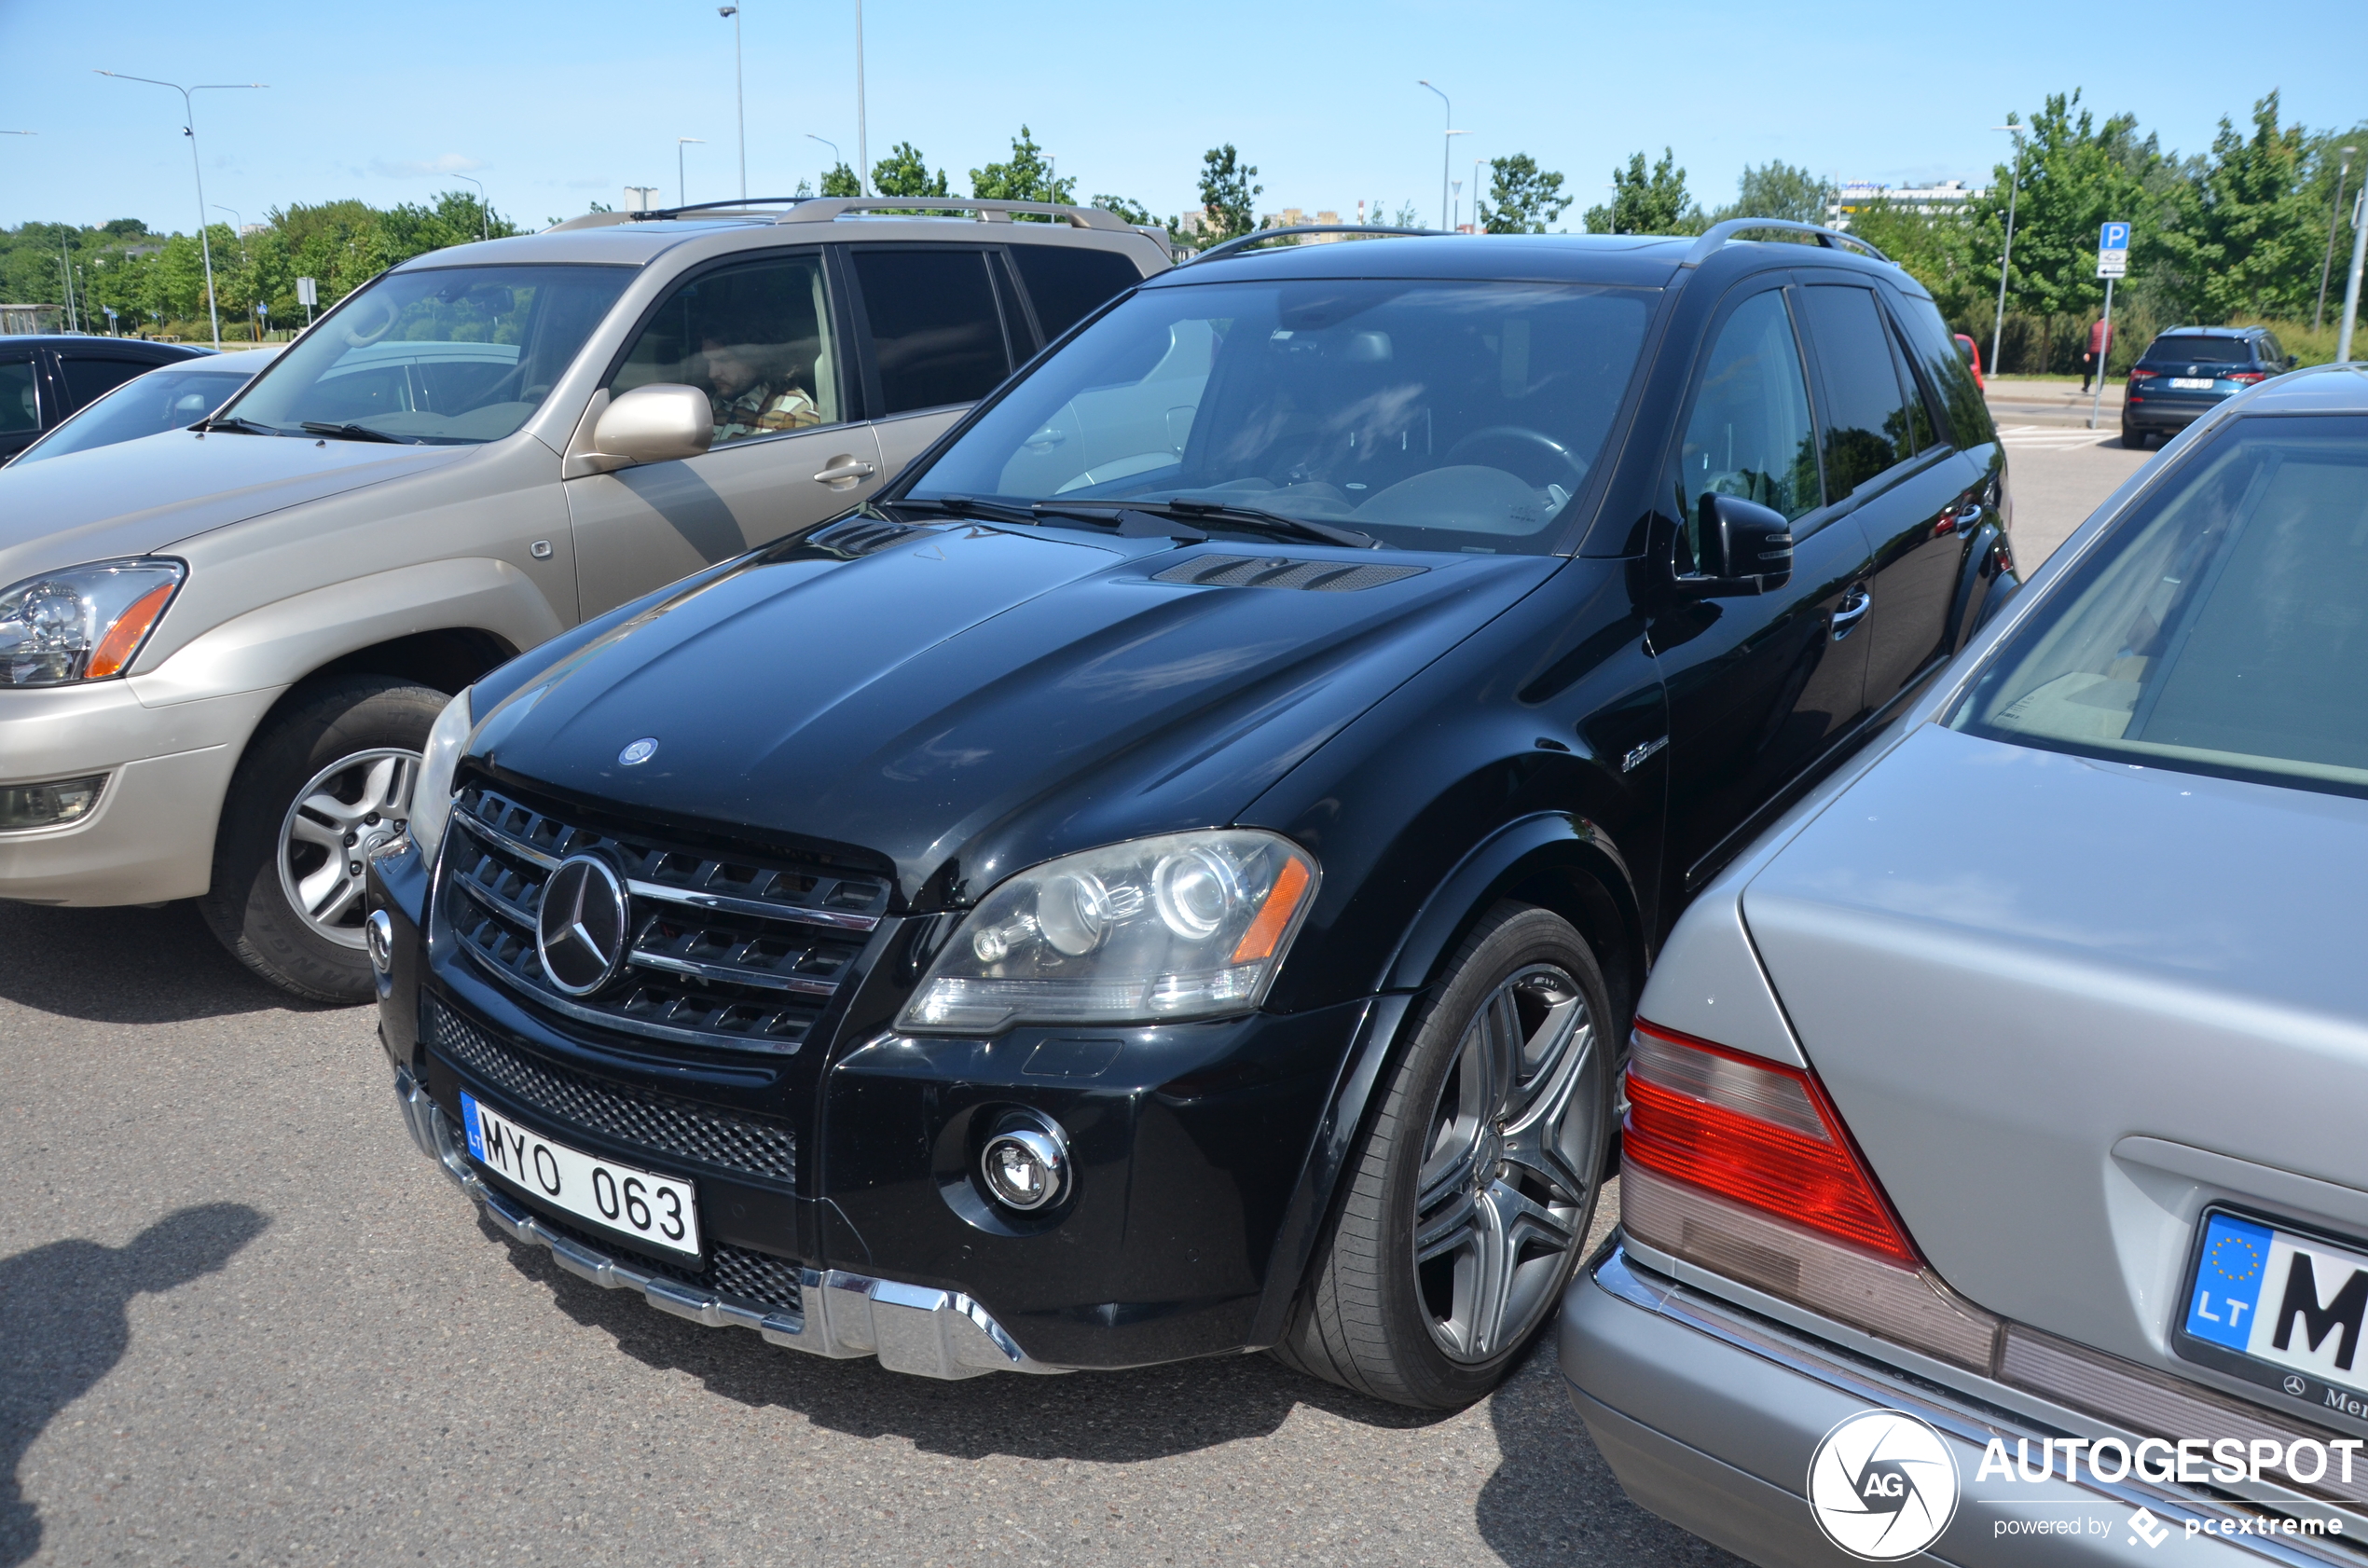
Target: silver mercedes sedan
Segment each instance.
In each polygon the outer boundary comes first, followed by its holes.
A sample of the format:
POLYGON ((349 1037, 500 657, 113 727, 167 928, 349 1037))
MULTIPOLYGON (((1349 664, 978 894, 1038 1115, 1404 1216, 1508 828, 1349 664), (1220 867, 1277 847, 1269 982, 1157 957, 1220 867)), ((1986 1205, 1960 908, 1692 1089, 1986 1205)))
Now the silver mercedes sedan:
POLYGON ((1949 1562, 2361 1561, 2368 1542, 2368 372, 2356 365, 2288 375, 2228 403, 2181 437, 2082 528, 1908 712, 1706 887, 1673 934, 1640 1002, 1626 1081, 1619 1232, 1568 1289, 1559 1347, 1572 1397, 1601 1451, 1639 1504, 1759 1564, 1937 1557, 1949 1562))

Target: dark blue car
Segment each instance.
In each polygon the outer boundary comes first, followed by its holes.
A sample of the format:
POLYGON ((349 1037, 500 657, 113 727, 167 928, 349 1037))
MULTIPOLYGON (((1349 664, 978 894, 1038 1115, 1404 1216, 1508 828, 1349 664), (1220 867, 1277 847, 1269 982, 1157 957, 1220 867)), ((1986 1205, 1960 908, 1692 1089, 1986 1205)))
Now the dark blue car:
POLYGON ((2123 446, 2141 449, 2154 438, 2166 440, 2220 403, 2271 377, 2293 367, 2295 362, 2265 326, 2237 327, 2175 327, 2159 333, 2129 372, 2122 424, 2123 446))

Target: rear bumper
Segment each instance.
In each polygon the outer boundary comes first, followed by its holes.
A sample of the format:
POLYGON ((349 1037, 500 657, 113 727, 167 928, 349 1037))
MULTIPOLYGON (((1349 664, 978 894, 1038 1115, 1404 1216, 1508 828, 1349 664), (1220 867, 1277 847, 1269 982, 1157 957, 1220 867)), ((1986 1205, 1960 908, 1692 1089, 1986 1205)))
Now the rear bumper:
POLYGON ((2125 428, 2142 431, 2173 431, 2182 430, 2216 409, 2226 398, 2215 398, 2205 401, 2168 401, 2148 397, 2137 403, 2126 403, 2122 418, 2125 428))
POLYGON ((1822 1567, 1848 1560, 1819 1531, 1805 1497, 1809 1462, 1823 1436, 1846 1418, 1871 1409, 1899 1410, 1925 1421, 1947 1439, 1957 1460, 1962 1493, 1955 1516, 1929 1554, 1948 1563, 2013 1565, 2153 1562, 2357 1562, 2346 1546, 2298 1535, 2220 1534, 2222 1528, 2262 1527, 2260 1512, 2186 1490, 2131 1481, 2113 1485, 1976 1479, 1990 1439, 2040 1451, 2043 1440, 2070 1431, 2014 1415, 2017 1392, 1997 1384, 1998 1403, 1944 1393, 1644 1269, 1615 1244, 1576 1277, 1566 1294, 1559 1329, 1561 1364, 1575 1407, 1628 1494, 1642 1506, 1747 1560, 1769 1568, 1822 1567), (2168 1531, 2152 1550, 2137 1538, 2133 1516, 2143 1507, 2168 1531))

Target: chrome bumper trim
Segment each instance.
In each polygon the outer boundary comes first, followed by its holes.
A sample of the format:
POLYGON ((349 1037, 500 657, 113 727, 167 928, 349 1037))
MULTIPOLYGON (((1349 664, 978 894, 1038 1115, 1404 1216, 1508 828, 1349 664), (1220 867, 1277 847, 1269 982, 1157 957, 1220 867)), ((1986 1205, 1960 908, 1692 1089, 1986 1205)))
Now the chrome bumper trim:
POLYGON ((545 1247, 561 1269, 603 1288, 638 1290, 651 1307, 704 1326, 750 1327, 769 1343, 833 1358, 874 1356, 889 1370, 948 1380, 965 1379, 1000 1370, 1050 1374, 1072 1370, 1030 1359, 982 1305, 965 1294, 833 1270, 798 1269, 803 1312, 768 1312, 643 1269, 563 1234, 481 1179, 471 1167, 462 1139, 422 1085, 406 1068, 397 1067, 394 1087, 406 1127, 416 1146, 482 1208, 497 1226, 516 1241, 545 1247))

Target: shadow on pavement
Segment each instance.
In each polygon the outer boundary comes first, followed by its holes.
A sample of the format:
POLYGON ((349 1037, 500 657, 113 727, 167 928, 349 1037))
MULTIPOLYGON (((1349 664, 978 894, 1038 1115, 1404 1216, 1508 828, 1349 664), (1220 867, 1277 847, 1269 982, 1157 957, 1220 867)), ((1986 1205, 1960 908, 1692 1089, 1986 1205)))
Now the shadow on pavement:
POLYGON ((282 995, 248 970, 213 937, 191 901, 153 908, 60 908, 0 902, 0 998, 40 1011, 103 1024, 172 1023, 269 1011, 310 1011, 317 1007, 282 995))
POLYGON ((926 1452, 972 1460, 992 1455, 1127 1464, 1173 1456, 1273 1433, 1299 1405, 1312 1406, 1360 1424, 1404 1429, 1428 1425, 1445 1417, 1375 1401, 1288 1370, 1264 1355, 1232 1355, 1123 1371, 1033 1376, 997 1373, 960 1382, 943 1382, 888 1371, 870 1359, 831 1360, 766 1346, 744 1330, 707 1329, 654 1313, 637 1293, 606 1291, 560 1271, 541 1249, 512 1243, 480 1217, 480 1230, 505 1245, 514 1267, 551 1287, 555 1303, 575 1320, 613 1336, 621 1351, 654 1369, 696 1376, 710 1392, 744 1405, 791 1410, 821 1427, 860 1437, 901 1437, 926 1452))
POLYGON ((153 1224, 120 1249, 80 1239, 52 1243, 0 1260, 0 1568, 26 1562, 36 1553, 43 1533, 36 1508, 22 1496, 17 1473, 24 1454, 52 1419, 103 1379, 120 1360, 129 1343, 128 1308, 137 1295, 164 1292, 218 1270, 270 1223, 266 1216, 244 1204, 217 1204, 184 1208, 153 1224))

